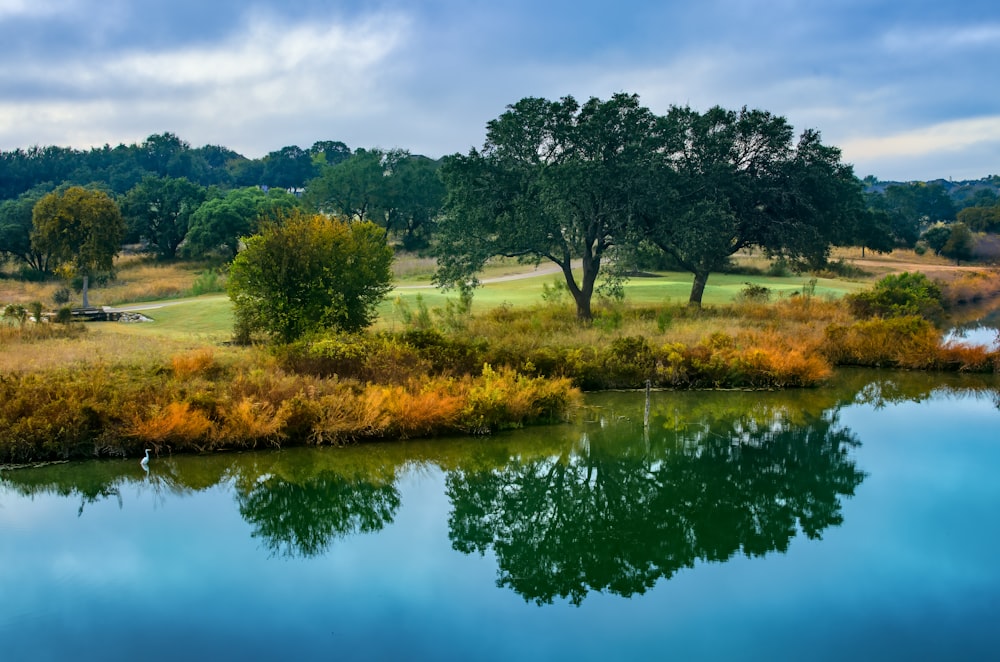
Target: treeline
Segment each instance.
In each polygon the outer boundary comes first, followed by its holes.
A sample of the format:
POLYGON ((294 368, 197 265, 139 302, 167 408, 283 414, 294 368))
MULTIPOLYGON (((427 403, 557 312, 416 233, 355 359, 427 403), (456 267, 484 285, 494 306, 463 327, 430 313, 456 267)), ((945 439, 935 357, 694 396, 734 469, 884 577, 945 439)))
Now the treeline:
POLYGON ((76 186, 104 193, 118 205, 126 227, 122 241, 163 258, 202 258, 216 254, 228 259, 235 254, 240 237, 255 233, 262 220, 278 218, 298 209, 334 213, 357 220, 372 220, 410 249, 428 244, 431 224, 439 213, 444 199, 444 187, 436 173, 438 162, 403 150, 353 149, 338 141, 317 142, 307 150, 290 145, 255 161, 219 145, 194 148, 171 133, 150 136, 143 144, 111 146, 83 151, 57 147, 37 147, 0 153, 0 261, 15 261, 25 276, 45 277, 60 266, 39 242, 32 211, 41 199, 53 192, 62 193, 76 186))
MULTIPOLYGON (((943 180, 936 180, 928 182, 881 182, 871 176, 864 179, 867 206, 875 212, 873 218, 884 236, 891 237, 892 243, 877 248, 909 247, 921 252, 928 250, 959 261, 977 257, 975 233, 1000 234, 1000 176, 995 175, 972 181, 954 182, 943 180)), ((994 260, 1000 256, 984 245, 978 257, 994 260)))
MULTIPOLYGON (((970 182, 882 182, 872 177, 859 180, 834 147, 821 144, 818 132, 807 130, 795 140, 788 122, 764 111, 711 109, 703 114, 677 106, 659 118, 637 104, 635 95, 619 95, 607 102, 524 99, 487 125, 488 135, 483 151, 434 160, 399 149, 353 149, 338 141, 318 141, 307 149, 289 145, 255 160, 220 145, 193 147, 172 133, 154 134, 141 143, 83 150, 52 146, 0 151, 0 262, 14 262, 24 276, 45 278, 59 267, 34 239, 33 208, 46 194, 79 186, 104 192, 119 206, 126 229, 122 241, 163 258, 234 257, 240 238, 257 232, 262 221, 284 217, 294 210, 335 214, 348 219, 371 221, 384 228, 385 236, 411 250, 436 245, 444 263, 438 281, 468 282, 468 269, 492 253, 561 261, 590 260, 589 276, 597 277, 602 252, 627 269, 673 268, 691 271, 702 288, 709 272, 727 269, 727 256, 753 246, 813 269, 824 265, 831 245, 856 246, 884 253, 903 246, 962 260, 999 257, 978 236, 1000 232, 999 177, 970 182), (574 227, 584 231, 576 245, 558 243, 574 227), (592 204, 590 223, 566 218, 592 204), (505 240, 492 247, 475 245, 483 235, 505 240), (502 233, 475 234, 495 221, 504 226, 502 233), (635 183, 656 194, 640 201, 635 183), (524 226, 526 242, 515 241, 524 226)), ((589 298, 593 282, 567 283, 572 293, 579 286, 589 298)), ((612 286, 618 275, 602 269, 612 286)))

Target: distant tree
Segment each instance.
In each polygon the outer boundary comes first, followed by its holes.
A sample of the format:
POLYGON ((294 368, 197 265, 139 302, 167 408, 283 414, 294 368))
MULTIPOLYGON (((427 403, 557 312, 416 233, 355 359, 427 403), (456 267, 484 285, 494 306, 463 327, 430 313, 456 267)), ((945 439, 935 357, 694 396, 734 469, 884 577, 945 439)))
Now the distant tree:
POLYGON ((352 153, 350 148, 342 142, 338 141, 316 141, 309 150, 309 153, 313 163, 319 167, 336 165, 350 158, 352 153))
POLYGON ((968 207, 959 211, 956 217, 957 221, 965 224, 970 230, 978 232, 996 233, 1000 233, 1000 204, 996 204, 992 206, 976 206, 968 207))
POLYGON ((956 211, 953 203, 942 185, 938 183, 927 184, 922 181, 888 186, 883 194, 874 196, 870 199, 871 206, 888 214, 897 244, 903 246, 912 247, 920 236, 923 229, 937 222, 950 222, 955 220, 956 211))
POLYGON ((326 216, 295 213, 278 223, 265 223, 260 233, 245 239, 245 246, 235 258, 230 270, 228 288, 234 307, 237 337, 246 340, 258 332, 282 342, 291 342, 310 332, 326 329, 353 331, 367 327, 374 318, 376 306, 391 288, 391 266, 393 255, 380 229, 370 222, 350 223, 326 216))
POLYGON ((261 183, 271 187, 277 187, 286 189, 299 188, 305 188, 306 182, 318 175, 318 169, 314 163, 311 154, 296 146, 286 146, 279 150, 269 153, 264 159, 264 169, 261 183))
POLYGON ((32 243, 31 238, 34 227, 32 214, 34 206, 48 191, 38 188, 22 194, 15 199, 0 202, 0 255, 22 262, 30 268, 42 273, 50 273, 52 256, 48 247, 36 248, 32 243))
POLYGON ((263 220, 275 220, 298 209, 300 205, 299 199, 283 190, 275 189, 266 192, 256 187, 248 187, 230 191, 223 197, 213 198, 204 202, 192 213, 182 253, 189 257, 201 257, 221 249, 231 257, 237 253, 240 237, 256 233, 263 220))
POLYGON ((427 243, 431 236, 433 223, 443 208, 446 193, 444 185, 438 173, 439 163, 426 157, 412 155, 399 161, 391 174, 389 182, 390 201, 385 210, 385 231, 402 234, 403 245, 410 248, 427 243))
POLYGON ((121 202, 122 212, 130 231, 153 246, 159 258, 173 259, 189 228, 190 218, 205 200, 206 192, 204 188, 184 178, 160 177, 149 175, 125 195, 121 202))
POLYGON ((974 246, 974 239, 972 233, 964 223, 957 222, 950 225, 950 232, 947 241, 940 252, 944 256, 955 260, 958 265, 963 260, 971 260, 974 246))
POLYGON ((102 191, 89 190, 81 187, 71 187, 63 191, 55 191, 41 198, 33 208, 33 223, 34 229, 31 240, 35 251, 50 253, 62 266, 83 278, 83 306, 88 307, 88 284, 90 276, 113 272, 114 260, 120 249, 121 241, 125 234, 125 225, 118 207, 112 198, 102 191))
POLYGON ((437 163, 425 157, 411 155, 404 150, 359 149, 349 158, 336 166, 324 168, 320 176, 308 183, 304 199, 309 207, 323 213, 339 214, 357 220, 370 220, 385 228, 386 235, 397 233, 402 235, 406 244, 416 244, 419 235, 427 236, 426 230, 443 205, 445 190, 437 172, 437 163))
POLYGON ((921 239, 936 255, 940 255, 951 234, 951 226, 943 223, 937 223, 929 228, 921 235, 921 239))
POLYGON ((388 151, 377 149, 358 149, 352 156, 338 165, 324 168, 320 176, 309 182, 303 199, 309 207, 322 213, 339 214, 354 220, 378 222, 384 214, 390 195, 388 176, 399 160, 405 157, 406 153, 400 150, 388 151))
POLYGON ((636 95, 617 94, 605 102, 593 97, 582 105, 570 96, 554 102, 538 98, 524 98, 488 124, 484 149, 446 158, 440 172, 448 192, 446 210, 436 229, 438 268, 435 279, 439 285, 467 287, 476 283, 475 276, 492 256, 516 257, 529 262, 551 261, 560 267, 580 320, 592 319, 591 302, 605 256, 613 247, 630 242, 635 207, 649 191, 652 162, 660 148, 660 123, 654 114, 640 104, 636 95))
POLYGON ((850 225, 849 232, 842 241, 835 242, 841 246, 861 246, 863 256, 866 249, 879 253, 891 253, 895 245, 890 218, 886 212, 868 207, 854 216, 854 223, 850 225))
POLYGON ((242 188, 261 185, 264 180, 264 172, 265 166, 263 160, 255 159, 248 159, 244 157, 238 157, 229 161, 226 166, 233 185, 242 188))

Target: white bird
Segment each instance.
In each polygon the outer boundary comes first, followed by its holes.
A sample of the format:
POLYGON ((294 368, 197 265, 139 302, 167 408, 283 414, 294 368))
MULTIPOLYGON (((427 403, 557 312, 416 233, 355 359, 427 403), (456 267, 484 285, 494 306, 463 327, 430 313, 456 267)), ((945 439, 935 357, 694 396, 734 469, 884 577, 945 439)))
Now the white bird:
POLYGON ((148 467, 149 462, 150 458, 150 454, 151 450, 149 449, 145 449, 145 457, 140 460, 140 464, 144 467, 148 467))

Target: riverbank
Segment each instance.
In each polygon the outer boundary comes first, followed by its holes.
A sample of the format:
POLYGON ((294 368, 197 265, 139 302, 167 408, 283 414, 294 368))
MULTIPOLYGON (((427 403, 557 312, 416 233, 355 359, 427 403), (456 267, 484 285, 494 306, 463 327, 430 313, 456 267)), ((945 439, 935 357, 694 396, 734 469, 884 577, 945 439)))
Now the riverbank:
MULTIPOLYGON (((156 315, 185 315, 173 325, 190 331, 166 333, 141 324, 0 324, 0 462, 12 463, 88 457, 140 456, 146 447, 158 454, 288 446, 487 432, 561 419, 577 402, 580 391, 652 387, 664 389, 762 389, 816 387, 825 383, 839 366, 858 366, 990 373, 1000 371, 1000 348, 945 343, 939 328, 917 315, 858 317, 845 299, 819 295, 808 281, 795 292, 777 295, 764 285, 746 283, 731 304, 693 308, 667 301, 655 304, 602 301, 592 322, 581 326, 568 302, 553 295, 531 306, 501 305, 476 313, 452 304, 432 309, 418 298, 412 306, 397 301, 393 321, 361 336, 328 335, 277 349, 232 346, 217 313, 218 297, 204 297, 156 311, 156 315)), ((1000 289, 1000 273, 977 269, 952 280, 940 297, 949 306, 990 298, 1000 289)))

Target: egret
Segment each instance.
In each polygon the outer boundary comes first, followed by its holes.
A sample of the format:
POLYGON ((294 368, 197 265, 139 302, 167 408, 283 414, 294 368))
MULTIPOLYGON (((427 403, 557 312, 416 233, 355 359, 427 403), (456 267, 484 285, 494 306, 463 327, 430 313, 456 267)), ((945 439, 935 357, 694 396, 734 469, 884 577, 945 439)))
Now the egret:
POLYGON ((140 463, 142 467, 147 467, 149 463, 151 449, 145 449, 145 457, 141 459, 140 463))

